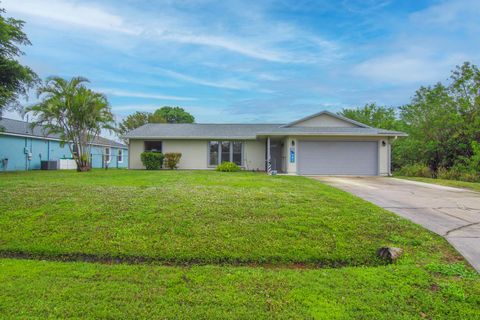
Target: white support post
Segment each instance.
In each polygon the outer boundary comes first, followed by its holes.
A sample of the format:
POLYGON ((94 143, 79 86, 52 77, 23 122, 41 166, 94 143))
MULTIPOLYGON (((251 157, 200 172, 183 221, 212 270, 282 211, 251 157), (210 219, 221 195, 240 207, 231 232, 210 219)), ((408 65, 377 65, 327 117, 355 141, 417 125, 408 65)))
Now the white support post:
POLYGON ((270 138, 269 136, 267 139, 267 173, 270 174, 271 174, 271 158, 270 147, 271 143, 270 138))

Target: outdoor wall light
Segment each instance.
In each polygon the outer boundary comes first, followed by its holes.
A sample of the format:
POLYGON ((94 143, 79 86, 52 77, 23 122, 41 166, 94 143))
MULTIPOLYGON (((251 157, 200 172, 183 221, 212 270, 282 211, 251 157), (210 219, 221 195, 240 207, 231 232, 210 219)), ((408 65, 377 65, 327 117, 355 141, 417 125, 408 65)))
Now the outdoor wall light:
POLYGON ((384 139, 382 142, 382 146, 384 146, 385 148, 386 144, 385 140, 384 139))
POLYGON ((295 146, 295 141, 293 139, 291 143, 292 147, 295 146))

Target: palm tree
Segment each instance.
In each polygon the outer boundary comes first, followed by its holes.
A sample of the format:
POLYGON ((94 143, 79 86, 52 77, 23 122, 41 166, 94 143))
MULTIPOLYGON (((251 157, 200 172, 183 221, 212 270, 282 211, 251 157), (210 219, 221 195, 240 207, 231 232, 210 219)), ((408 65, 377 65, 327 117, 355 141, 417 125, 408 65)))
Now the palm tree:
POLYGON ((27 113, 31 112, 37 120, 32 123, 32 126, 43 125, 46 129, 45 134, 58 134, 63 143, 67 143, 71 152, 74 156, 77 166, 77 171, 87 171, 91 168, 89 155, 92 142, 98 137, 102 129, 114 130, 114 118, 109 104, 107 98, 103 94, 95 92, 85 87, 85 83, 90 81, 81 77, 75 77, 70 80, 66 80, 60 77, 50 77, 45 82, 45 84, 38 88, 37 94, 41 101, 25 109, 27 113))

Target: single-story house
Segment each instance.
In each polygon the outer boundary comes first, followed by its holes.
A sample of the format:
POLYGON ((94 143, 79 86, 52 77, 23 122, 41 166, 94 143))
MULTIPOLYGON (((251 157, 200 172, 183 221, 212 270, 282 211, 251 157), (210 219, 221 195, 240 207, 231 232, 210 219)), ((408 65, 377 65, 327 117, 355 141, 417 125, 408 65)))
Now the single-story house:
POLYGON ((287 124, 147 124, 133 130, 126 135, 129 141, 129 169, 144 169, 140 157, 143 151, 174 152, 183 153, 178 169, 213 169, 220 163, 227 161, 234 162, 246 170, 255 170, 264 171, 275 170, 280 173, 303 175, 390 175, 391 151, 391 141, 400 136, 406 136, 406 133, 375 128, 327 111, 323 111, 287 124))
MULTIPOLYGON (((73 158, 69 147, 65 143, 62 147, 60 136, 53 134, 46 134, 45 128, 41 126, 37 126, 32 129, 28 122, 4 118, 0 118, 0 171, 21 171, 41 169, 41 161, 56 161, 73 158)), ((93 168, 101 168, 107 165, 113 168, 126 168, 128 163, 128 146, 102 137, 98 137, 91 146, 91 152, 90 157, 93 168)))

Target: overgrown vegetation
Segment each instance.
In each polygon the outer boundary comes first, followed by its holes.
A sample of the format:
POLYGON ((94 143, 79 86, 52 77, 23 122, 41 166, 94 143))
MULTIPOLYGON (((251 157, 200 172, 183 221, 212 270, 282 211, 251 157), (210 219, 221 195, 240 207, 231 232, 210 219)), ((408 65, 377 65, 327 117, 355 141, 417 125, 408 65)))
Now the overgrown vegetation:
POLYGON ((474 319, 479 317, 480 279, 444 239, 395 215, 342 191, 303 177, 279 176, 243 172, 232 175, 216 172, 188 171, 166 171, 94 170, 83 174, 61 171, 18 172, 0 175, 1 202, 0 209, 0 254, 33 258, 29 260, 0 258, 0 307, 2 316, 9 318, 76 318, 177 318, 180 313, 183 318, 315 318, 334 319, 431 318, 474 319), (382 246, 402 247, 405 251, 403 257, 394 264, 387 265, 376 258, 376 250, 382 246), (76 257, 88 262, 110 258, 109 264, 87 262, 61 262, 76 257), (134 265, 114 264, 118 261, 130 261, 134 265))
POLYGON ((177 169, 182 155, 181 153, 165 153, 164 156, 165 163, 165 167, 172 170, 177 169))
POLYGON ((230 162, 226 161, 228 162, 223 162, 219 165, 216 167, 216 171, 225 172, 237 172, 241 170, 241 168, 236 164, 232 162, 230 162))
POLYGON ((372 126, 392 130, 400 130, 408 133, 409 137, 396 140, 393 145, 393 167, 398 172, 416 171, 419 176, 427 176, 426 170, 416 170, 422 167, 427 166, 434 177, 440 177, 448 179, 459 179, 467 181, 480 181, 480 76, 480 69, 475 65, 465 62, 462 66, 458 66, 452 71, 449 84, 438 83, 433 86, 421 87, 415 94, 411 103, 397 108, 380 106, 371 104, 359 109, 345 109, 340 113, 345 116, 360 121, 372 126))
POLYGON ((147 151, 142 153, 141 154, 141 159, 142 163, 148 171, 149 170, 158 170, 162 168, 163 163, 164 159, 164 155, 159 152, 155 152, 147 151))
POLYGON ((413 163, 415 164, 408 164, 396 170, 395 173, 396 175, 405 176, 423 177, 427 178, 431 178, 433 177, 433 173, 431 169, 426 165, 418 163, 413 163))

